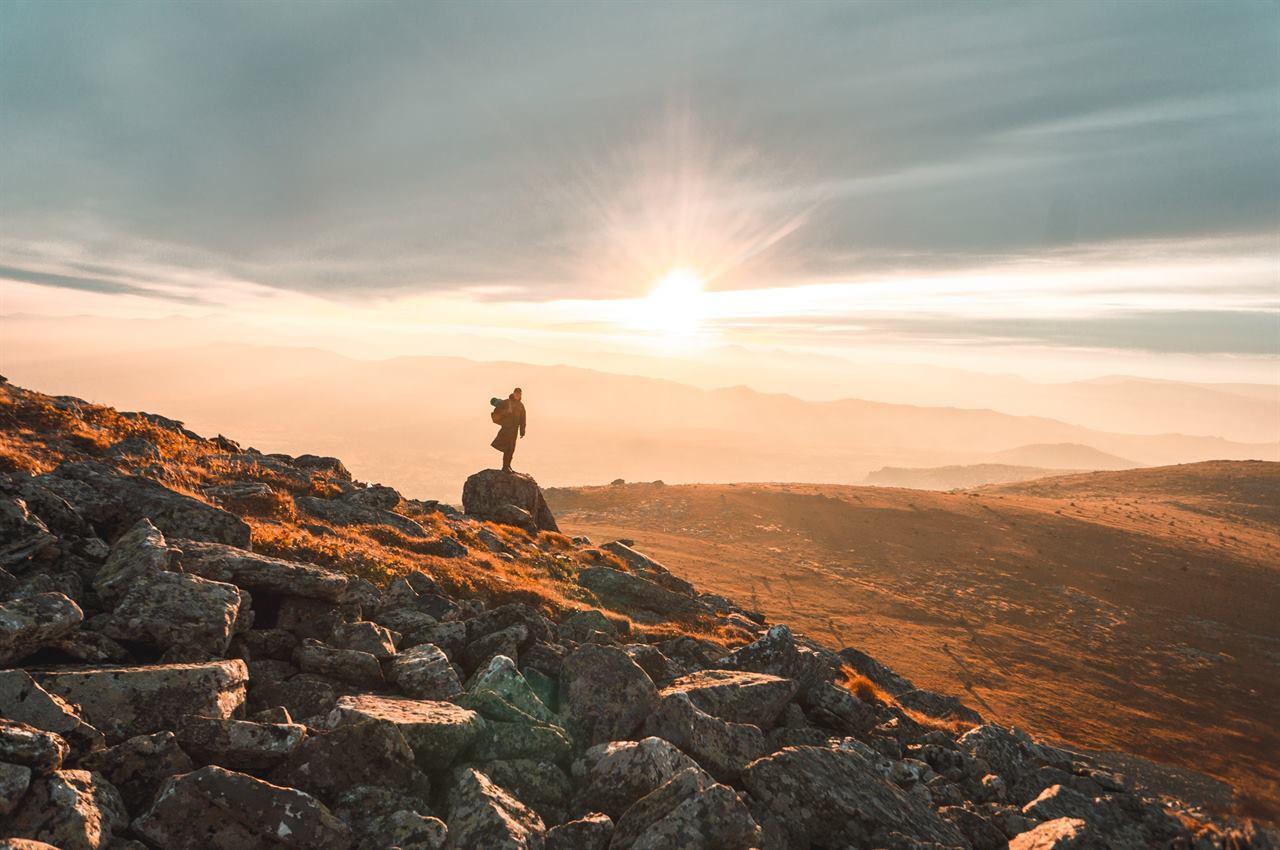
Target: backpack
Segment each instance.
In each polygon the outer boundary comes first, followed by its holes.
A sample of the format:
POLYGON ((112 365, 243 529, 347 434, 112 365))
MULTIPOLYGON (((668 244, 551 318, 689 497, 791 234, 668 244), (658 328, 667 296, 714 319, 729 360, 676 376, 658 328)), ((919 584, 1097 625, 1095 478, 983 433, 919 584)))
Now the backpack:
POLYGON ((507 409, 506 401, 496 398, 491 398, 490 403, 493 407, 491 414, 491 419, 494 424, 503 424, 507 409))

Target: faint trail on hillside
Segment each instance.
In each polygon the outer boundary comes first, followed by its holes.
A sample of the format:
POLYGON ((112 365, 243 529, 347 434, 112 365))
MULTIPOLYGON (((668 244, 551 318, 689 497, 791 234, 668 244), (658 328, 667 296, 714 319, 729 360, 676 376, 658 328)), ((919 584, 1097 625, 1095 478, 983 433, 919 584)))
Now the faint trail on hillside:
POLYGON ((966 662, 952 651, 950 643, 943 641, 942 646, 943 652, 955 663, 960 672, 958 676, 961 685, 980 706, 986 719, 999 722, 996 710, 979 695, 973 688, 974 679, 966 662))

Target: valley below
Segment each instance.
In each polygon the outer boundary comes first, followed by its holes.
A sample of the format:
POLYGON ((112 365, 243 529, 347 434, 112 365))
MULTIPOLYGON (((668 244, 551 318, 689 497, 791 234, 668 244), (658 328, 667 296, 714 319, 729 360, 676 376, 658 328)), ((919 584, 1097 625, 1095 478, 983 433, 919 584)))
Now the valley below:
MULTIPOLYGON (((628 538, 688 580, 792 624, 834 648, 853 646, 888 663, 923 687, 955 694, 991 719, 1087 748, 1134 753, 1164 764, 1210 775, 1234 787, 1240 810, 1274 820, 1280 815, 1280 733, 1276 724, 1280 686, 1280 464, 1244 461, 1071 475, 949 493, 875 487, 790 484, 686 485, 637 484, 551 489, 547 498, 566 532, 601 539, 628 538)), ((1183 777, 1209 806, 1227 805, 1231 794, 1224 784, 1183 777)))

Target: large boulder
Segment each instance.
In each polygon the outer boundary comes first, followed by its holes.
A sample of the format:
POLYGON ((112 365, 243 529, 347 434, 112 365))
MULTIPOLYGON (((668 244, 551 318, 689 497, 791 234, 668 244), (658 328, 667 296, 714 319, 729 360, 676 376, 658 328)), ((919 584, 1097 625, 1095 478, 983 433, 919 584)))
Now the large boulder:
POLYGON ((753 850, 761 846, 761 831, 745 804, 731 788, 717 784, 704 772, 696 768, 690 768, 678 774, 630 807, 617 822, 609 850, 753 850))
POLYGON ((677 678, 661 691, 660 696, 665 697, 678 692, 686 694, 695 706, 707 713, 729 722, 751 724, 764 729, 771 727, 797 691, 797 683, 793 680, 764 673, 726 670, 706 670, 677 678))
POLYGON ((545 846, 545 827, 538 815, 475 769, 465 768, 458 771, 449 793, 448 847, 463 850, 482 847, 486 850, 542 850, 545 846))
POLYGON ((173 777, 166 781, 151 808, 134 822, 134 831, 150 844, 165 850, 280 850, 285 847, 303 850, 348 850, 352 842, 349 828, 314 797, 294 788, 280 787, 247 775, 208 765, 196 771, 173 777))
POLYGON ((581 647, 565 658, 561 668, 561 707, 573 729, 586 745, 627 739, 657 706, 657 690, 649 676, 622 650, 615 647, 588 644, 581 647))
POLYGON ((191 716, 184 719, 176 731, 177 740, 182 749, 201 764, 216 764, 236 770, 264 770, 282 762, 300 746, 306 733, 306 726, 292 723, 261 723, 231 719, 191 716))
POLYGON ((27 767, 40 774, 46 774, 60 769, 70 750, 65 741, 57 734, 45 731, 21 722, 0 716, 0 761, 27 767))
POLYGON ((191 771, 194 766, 192 760, 178 745, 174 733, 166 731, 134 737, 114 746, 91 754, 80 760, 79 766, 103 776, 119 790, 128 810, 134 812, 142 811, 153 799, 161 783, 170 776, 191 771))
POLYGON ((614 830, 613 820, 603 813, 595 812, 578 819, 561 824, 549 830, 546 835, 546 850, 608 850, 614 830))
POLYGON ((175 545, 182 549, 178 561, 184 571, 212 580, 230 583, 254 593, 262 592, 284 596, 294 596, 333 602, 345 602, 352 592, 354 580, 347 575, 310 564, 294 562, 252 553, 238 547, 191 540, 175 540, 175 545))
POLYGON ((465 482, 462 497, 464 513, 480 519, 502 522, 504 517, 510 519, 503 507, 510 505, 527 512, 538 530, 558 532, 559 528, 536 481, 529 475, 521 473, 510 473, 489 468, 471 476, 465 482))
POLYGON ((85 618, 79 606, 64 594, 57 592, 45 592, 0 603, 0 665, 10 665, 57 641, 77 627, 85 618))
POLYGON ((175 728, 183 717, 190 714, 229 718, 245 703, 245 685, 248 678, 247 666, 241 659, 210 662, 126 667, 76 667, 31 671, 34 678, 45 690, 79 706, 84 719, 103 732, 110 743, 118 742, 137 735, 175 728))
POLYGON ((378 688, 384 681, 382 670, 377 658, 368 653, 355 650, 337 649, 308 638, 293 653, 293 663, 304 672, 326 676, 359 687, 378 688))
POLYGON ((511 759, 474 762, 468 765, 485 774, 489 779, 536 812, 547 823, 560 823, 567 818, 567 808, 572 792, 572 783, 568 775, 559 765, 547 760, 532 758, 511 759))
POLYGON ((329 644, 337 648, 365 652, 380 660, 388 659, 396 654, 396 641, 400 638, 397 633, 373 622, 365 621, 358 621, 350 623, 340 623, 333 628, 328 639, 329 644))
POLYGON ((76 710, 64 700, 40 687, 24 669, 0 670, 0 717, 29 724, 39 729, 59 735, 68 743, 75 754, 82 755, 104 747, 104 736, 100 731, 84 721, 76 710))
POLYGON ((523 675, 517 670, 513 661, 505 655, 495 655, 486 667, 478 672, 469 683, 468 690, 461 703, 495 720, 519 723, 557 724, 559 720, 534 691, 523 675))
POLYGON ((441 850, 447 841, 447 828, 443 821, 431 816, 422 801, 389 788, 373 786, 357 786, 340 794, 333 807, 333 812, 350 826, 357 841, 357 846, 365 850, 382 850, 389 847, 396 847, 402 850, 441 850))
POLYGON ((604 607, 628 613, 640 611, 663 617, 685 615, 699 611, 701 607, 696 598, 673 591, 649 579, 634 573, 625 572, 606 566, 594 566, 581 571, 577 583, 593 592, 604 607))
POLYGON ((948 845, 964 845, 961 833, 919 797, 908 794, 886 780, 869 758, 853 750, 803 746, 788 748, 750 764, 742 775, 742 784, 754 800, 754 810, 767 835, 778 836, 782 847, 797 848, 816 846, 884 846, 890 833, 898 832, 920 841, 948 845))
POLYGON ((616 818, 635 802, 655 790, 678 773, 697 766, 695 762, 669 742, 657 737, 649 737, 639 741, 608 742, 591 747, 573 766, 573 774, 580 790, 573 801, 572 809, 579 814, 597 811, 616 818))
POLYGON ((790 679, 797 683, 799 695, 804 698, 813 686, 837 680, 844 674, 844 664, 839 655, 808 642, 800 641, 785 624, 772 627, 761 637, 750 644, 739 648, 719 662, 717 666, 723 669, 764 673, 790 679))
POLYGON ((0 497, 0 569, 14 567, 54 545, 58 538, 51 532, 42 519, 31 512, 26 501, 12 496, 0 497))
POLYGON ((694 706, 688 695, 681 691, 664 696, 658 708, 645 724, 646 732, 671 742, 693 758, 711 774, 722 781, 736 781, 743 768, 766 752, 765 738, 760 729, 753 725, 727 722, 706 713, 694 706))
POLYGON ((433 644, 423 643, 396 655, 387 666, 387 679, 409 696, 417 699, 434 700, 448 700, 461 693, 462 687, 456 671, 443 651, 433 644))
MULTIPOLYGON (((309 496, 299 496, 294 499, 299 506, 309 513, 335 525, 386 525, 409 537, 418 538, 427 537, 428 533, 420 523, 397 513, 347 498, 326 499, 309 496)), ((355 496, 363 491, 353 491, 349 496, 355 496)))
POLYGON ((600 548, 621 558, 632 571, 639 573, 654 582, 678 593, 691 596, 696 593, 695 587, 689 582, 674 575, 662 564, 621 541, 614 541, 603 544, 600 548))
POLYGON ((115 538, 146 517, 167 536, 222 543, 247 548, 250 543, 250 529, 246 523, 234 515, 191 497, 173 491, 147 478, 120 473, 102 464, 90 462, 69 462, 61 464, 55 471, 37 477, 33 482, 64 499, 97 529, 99 535, 108 540, 115 538))
POLYGON ((136 580, 123 597, 102 630, 105 635, 116 640, 140 642, 164 650, 167 658, 191 659, 218 659, 225 655, 245 601, 239 589, 234 585, 177 572, 159 572, 136 580))
POLYGON ((144 517, 137 522, 114 543, 106 560, 93 579, 93 587, 103 601, 113 606, 143 577, 171 570, 179 553, 177 549, 168 545, 163 534, 149 519, 144 517))
POLYGON ((118 791, 101 776, 84 770, 60 770, 34 780, 27 794, 8 820, 6 832, 14 836, 43 841, 65 850, 101 850, 110 844, 115 833, 122 832, 128 824, 128 815, 118 791))
POLYGON ((290 756, 269 775, 272 782, 302 789, 332 803, 342 792, 358 785, 391 787, 425 800, 431 789, 428 777, 416 768, 413 753, 400 730, 389 722, 361 721, 343 724, 328 732, 313 730, 290 756))
POLYGON ((387 724, 399 730, 412 749, 418 763, 424 770, 437 771, 446 768, 474 742, 485 724, 475 712, 447 702, 367 695, 341 696, 329 717, 329 723, 334 726, 371 721, 387 724))

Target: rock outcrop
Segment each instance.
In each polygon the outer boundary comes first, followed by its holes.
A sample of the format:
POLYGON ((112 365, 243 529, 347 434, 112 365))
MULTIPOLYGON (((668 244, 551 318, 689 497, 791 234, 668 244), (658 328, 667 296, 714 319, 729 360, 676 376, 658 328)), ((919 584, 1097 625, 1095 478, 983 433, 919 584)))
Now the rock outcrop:
POLYGON ((260 454, 221 437, 205 441, 171 420, 139 414, 94 418, 82 401, 40 398, 0 383, 7 404, 42 404, 92 431, 100 421, 131 423, 90 453, 65 443, 66 462, 39 475, 0 474, 0 676, 0 847, 111 850, 282 850, 443 850, 801 850, 842 847, 949 850, 1178 847, 1240 850, 1275 847, 1274 835, 1134 788, 1093 759, 983 720, 957 699, 923 690, 853 647, 837 652, 689 584, 627 541, 593 545, 537 532, 557 529, 533 478, 487 470, 467 480, 464 517, 446 506, 404 499, 390 487, 360 485, 335 458, 260 454), (174 477, 222 507, 164 486, 176 443, 195 467, 174 477), (850 688, 849 675, 867 676, 881 690, 850 688), (265 552, 251 551, 248 522, 253 517, 265 552), (444 564, 466 571, 449 581, 431 573, 444 564), (351 529, 364 530, 360 546, 346 546, 351 529), (476 521, 521 525, 529 534, 476 521))

